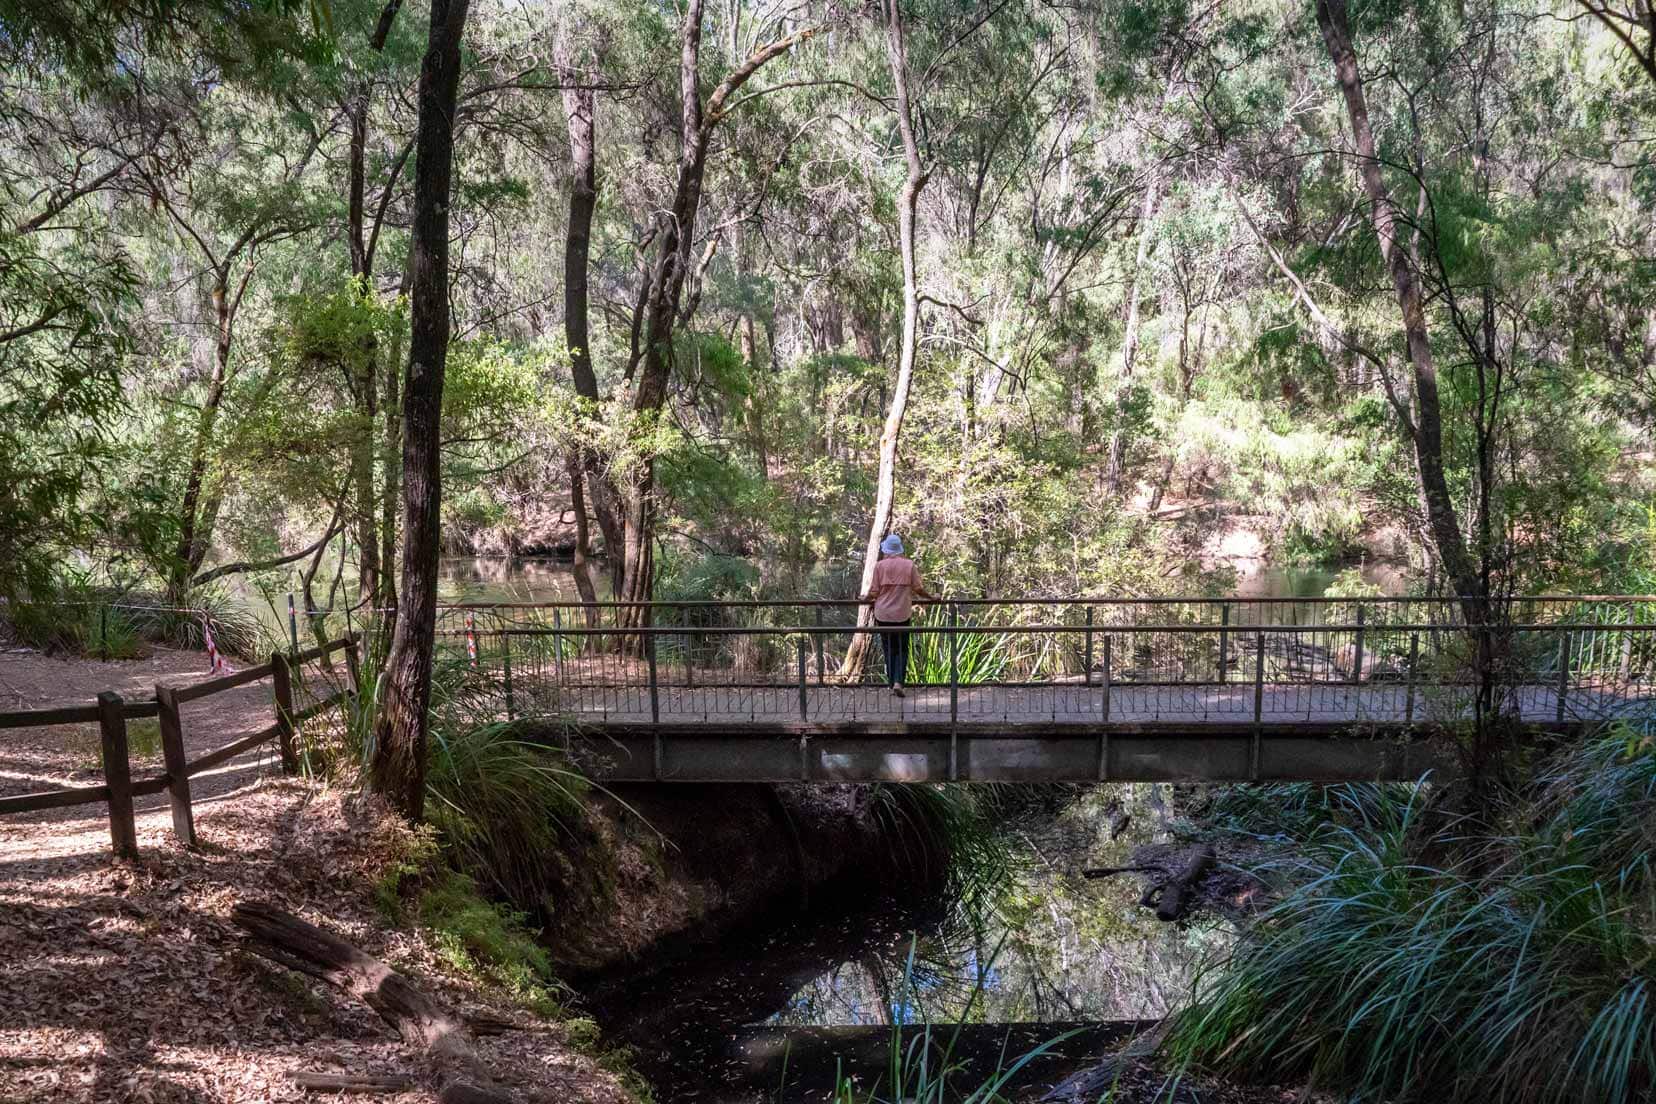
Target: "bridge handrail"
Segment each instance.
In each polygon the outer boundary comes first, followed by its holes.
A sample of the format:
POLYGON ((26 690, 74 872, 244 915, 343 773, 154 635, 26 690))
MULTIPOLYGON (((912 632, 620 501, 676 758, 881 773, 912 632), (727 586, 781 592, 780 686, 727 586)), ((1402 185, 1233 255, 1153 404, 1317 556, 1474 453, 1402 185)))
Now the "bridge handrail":
MULTIPOLYGON (((1228 623, 1145 625, 1117 625, 1100 622, 1089 624, 1052 624, 1006 625, 984 624, 932 625, 914 624, 901 627, 910 633, 957 634, 1005 633, 1009 634, 1160 633, 1178 634, 1259 632, 1263 633, 1414 632, 1466 632, 1486 629, 1495 632, 1656 632, 1656 623, 1619 623, 1575 622, 1472 625, 1464 623, 1390 623, 1372 622, 1301 624, 1297 625, 1228 623)), ((438 630, 438 636, 488 635, 492 636, 681 635, 839 635, 849 632, 881 632, 890 627, 868 625, 729 626, 669 625, 632 626, 492 627, 473 630, 457 629, 438 630)))
MULTIPOLYGON (((1614 604, 1656 603, 1656 595, 1601 595, 1547 594, 1483 599, 1472 596, 1355 596, 1351 597, 1267 596, 1023 597, 945 597, 931 604, 965 606, 991 605, 1020 606, 1221 605, 1277 604, 1376 605, 1419 603, 1455 604, 1482 600, 1498 603, 1548 603, 1571 602, 1614 604)), ((577 600, 530 602, 438 602, 439 609, 467 610, 506 609, 588 609, 647 608, 666 609, 718 607, 729 608, 783 608, 850 607, 871 605, 873 601, 854 598, 816 598, 808 599, 764 599, 600 600, 588 603, 577 600)))

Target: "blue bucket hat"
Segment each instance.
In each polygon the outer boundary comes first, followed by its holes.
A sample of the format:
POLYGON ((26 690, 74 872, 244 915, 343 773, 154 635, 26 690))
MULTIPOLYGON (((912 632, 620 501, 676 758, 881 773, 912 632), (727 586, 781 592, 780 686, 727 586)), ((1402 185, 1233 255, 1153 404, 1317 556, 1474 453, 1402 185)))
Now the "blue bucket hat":
POLYGON ((885 537, 880 546, 880 550, 884 555, 894 556, 903 554, 903 544, 899 535, 894 533, 885 537))

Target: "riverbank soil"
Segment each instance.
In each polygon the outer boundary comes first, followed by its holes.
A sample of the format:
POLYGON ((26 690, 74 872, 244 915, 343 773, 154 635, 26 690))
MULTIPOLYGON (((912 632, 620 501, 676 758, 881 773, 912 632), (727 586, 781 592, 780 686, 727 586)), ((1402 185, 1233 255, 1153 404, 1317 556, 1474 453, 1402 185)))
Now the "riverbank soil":
MULTIPOLYGON (((239 901, 265 901, 350 940, 472 1020, 505 1021, 511 1028, 475 1040, 485 1067, 523 1101, 622 1104, 632 1100, 617 1079, 571 1043, 569 1027, 536 1018, 503 995, 451 970, 434 938, 420 929, 396 930, 375 906, 375 890, 406 862, 416 840, 377 803, 281 776, 271 765, 253 762, 231 770, 195 807, 200 848, 187 852, 173 839, 165 806, 138 815, 139 861, 113 861, 101 805, 56 811, 60 818, 0 818, 0 1103, 165 1104, 302 1100, 293 1072, 412 1075, 415 1088, 373 1098, 399 1104, 431 1101, 435 1074, 364 1002, 250 954, 229 913, 239 901)), ((187 662, 206 667, 200 656, 162 654, 130 664, 87 664, 12 655, 0 657, 7 709, 82 701, 104 688, 149 685, 187 662)), ((0 733, 6 792, 23 792, 85 778, 72 732, 35 730, 0 733)), ((202 737, 222 743, 261 703, 222 708, 223 727, 202 737)))
POLYGON ((560 861, 566 886, 547 925, 545 942, 562 976, 586 984, 602 976, 623 974, 635 981, 755 924, 802 913, 826 903, 837 891, 831 887, 854 873, 854 894, 872 897, 898 877, 917 885, 942 873, 944 857, 927 853, 924 843, 898 839, 868 811, 866 787, 744 784, 685 784, 672 786, 622 785, 599 797, 560 861))

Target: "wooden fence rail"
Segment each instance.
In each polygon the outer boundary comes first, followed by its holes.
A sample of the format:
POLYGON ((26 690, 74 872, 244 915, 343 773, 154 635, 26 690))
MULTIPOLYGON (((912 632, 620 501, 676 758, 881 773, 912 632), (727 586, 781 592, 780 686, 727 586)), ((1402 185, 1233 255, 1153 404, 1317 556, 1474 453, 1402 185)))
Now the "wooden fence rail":
POLYGON ((168 793, 174 834, 186 847, 196 844, 189 780, 273 739, 278 740, 284 772, 296 773, 300 762, 292 739, 301 724, 359 693, 360 639, 354 634, 295 654, 275 653, 267 663, 183 688, 157 684, 154 699, 129 702, 110 690, 99 694, 92 705, 0 713, 0 730, 98 723, 105 781, 98 785, 56 789, 0 798, 0 816, 95 803, 108 804, 112 849, 118 857, 133 858, 137 853, 134 797, 168 793), (187 756, 181 705, 267 678, 272 680, 273 723, 190 761, 187 756), (296 712, 293 699, 294 668, 341 650, 346 651, 349 686, 296 712), (132 778, 127 726, 130 720, 158 717, 164 773, 136 780, 132 778))

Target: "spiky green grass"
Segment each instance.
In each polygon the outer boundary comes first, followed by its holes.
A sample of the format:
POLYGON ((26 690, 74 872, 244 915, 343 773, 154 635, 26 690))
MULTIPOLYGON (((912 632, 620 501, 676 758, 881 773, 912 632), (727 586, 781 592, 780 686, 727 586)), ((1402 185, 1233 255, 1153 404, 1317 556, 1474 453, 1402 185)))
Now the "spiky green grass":
POLYGON ((1634 729, 1619 727, 1561 757, 1528 799, 1513 804, 1506 834, 1467 837, 1423 812, 1424 792, 1384 791, 1358 826, 1337 826, 1306 843, 1278 871, 1292 887, 1205 981, 1200 1002, 1179 1017, 1168 1043, 1171 1057, 1184 1066, 1203 1066, 1230 1074, 1297 1074, 1364 1100, 1399 1102, 1449 1099, 1624 1104, 1650 1099, 1656 1070, 1656 884, 1650 865, 1656 838, 1656 744, 1634 729))

